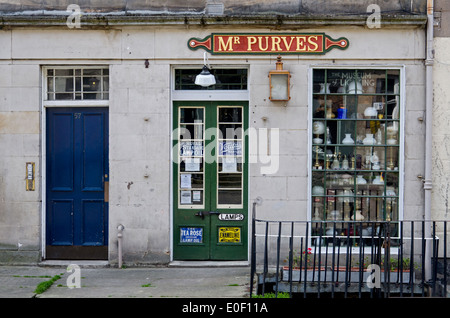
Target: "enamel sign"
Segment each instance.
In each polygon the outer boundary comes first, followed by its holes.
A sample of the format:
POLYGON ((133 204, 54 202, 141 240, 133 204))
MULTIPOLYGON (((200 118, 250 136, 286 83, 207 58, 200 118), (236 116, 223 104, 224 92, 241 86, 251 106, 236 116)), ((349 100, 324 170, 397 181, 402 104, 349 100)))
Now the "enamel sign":
POLYGON ((218 241, 221 243, 237 243, 241 242, 241 231, 240 227, 219 227, 218 229, 219 231, 218 235, 219 233, 218 241))
POLYGON ((349 40, 343 37, 335 40, 324 33, 257 33, 253 34, 243 33, 230 34, 226 33, 214 33, 202 39, 192 38, 188 40, 188 47, 193 50, 201 48, 213 54, 308 54, 324 54, 334 48, 342 49, 347 49, 349 45, 349 40))
POLYGON ((187 228, 181 228, 180 231, 180 243, 202 243, 203 241, 203 228, 185 227, 187 228))

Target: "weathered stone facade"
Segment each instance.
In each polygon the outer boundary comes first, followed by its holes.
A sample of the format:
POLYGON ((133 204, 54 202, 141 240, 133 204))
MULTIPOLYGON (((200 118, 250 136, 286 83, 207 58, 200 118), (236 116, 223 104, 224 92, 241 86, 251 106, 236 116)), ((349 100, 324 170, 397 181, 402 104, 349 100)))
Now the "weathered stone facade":
MULTIPOLYGON (((188 50, 186 43, 190 37, 203 38, 214 32, 323 32, 335 38, 344 36, 352 42, 348 50, 333 50, 322 56, 283 56, 284 67, 291 72, 291 100, 285 103, 269 101, 267 73, 275 67, 276 56, 210 56, 209 61, 214 67, 238 65, 249 69, 248 101, 251 128, 280 128, 280 168, 274 175, 261 175, 260 164, 250 164, 249 201, 261 196, 265 203, 257 209, 259 217, 267 219, 306 220, 310 201, 308 194, 310 168, 308 140, 309 129, 309 79, 311 66, 338 67, 399 67, 404 81, 404 123, 403 218, 418 219, 423 217, 424 200, 422 179, 417 177, 424 174, 425 131, 423 119, 425 111, 425 1, 375 1, 382 9, 382 28, 370 29, 366 26, 368 0, 356 5, 351 1, 251 1, 244 6, 238 1, 223 1, 223 14, 205 15, 206 4, 222 4, 218 1, 190 1, 187 8, 182 1, 168 1, 164 7, 156 6, 158 1, 120 1, 85 1, 78 2, 83 13, 81 27, 70 29, 66 26, 67 12, 63 15, 54 11, 65 11, 71 1, 60 1, 56 4, 34 1, 8 2, 0 4, 0 11, 4 12, 0 25, 0 140, 3 150, 0 158, 0 262, 37 262, 41 260, 45 235, 43 193, 46 181, 42 173, 45 134, 42 67, 54 65, 108 65, 110 70, 110 95, 108 103, 110 120, 109 143, 110 186, 109 217, 109 261, 115 264, 117 257, 117 224, 125 224, 124 258, 131 263, 168 263, 171 259, 172 168, 171 149, 173 68, 179 66, 202 66, 203 56, 200 52, 188 50), (25 162, 36 162, 36 191, 25 191, 25 162)), ((436 157, 434 204, 434 217, 447 218, 447 190, 445 147, 446 116, 436 116, 434 129, 436 157)), ((445 89, 447 39, 439 37, 435 40, 438 69, 435 76, 436 114, 445 115, 446 96, 445 89)))
MULTIPOLYGON (((450 172, 448 168, 449 159, 448 146, 448 133, 447 124, 449 120, 449 106, 450 96, 447 88, 448 76, 450 69, 450 56, 449 52, 450 46, 450 27, 449 23, 450 11, 450 5, 447 1, 435 1, 435 8, 434 49, 435 55, 433 69, 434 69, 433 84, 434 103, 433 104, 433 168, 432 215, 433 219, 440 220, 449 220, 449 183, 448 176, 450 172)), ((438 232, 442 233, 443 229, 441 227, 438 232)))

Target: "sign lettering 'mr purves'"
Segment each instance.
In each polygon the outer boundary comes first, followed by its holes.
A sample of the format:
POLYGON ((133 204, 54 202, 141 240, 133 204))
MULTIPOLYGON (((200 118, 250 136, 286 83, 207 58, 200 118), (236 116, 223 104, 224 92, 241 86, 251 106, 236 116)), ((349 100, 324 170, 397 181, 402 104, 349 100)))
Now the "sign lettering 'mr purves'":
POLYGON ((188 47, 194 50, 199 48, 203 48, 213 54, 323 54, 335 47, 342 49, 346 49, 349 45, 349 41, 343 37, 335 41, 325 34, 321 33, 301 34, 297 33, 289 34, 218 34, 214 33, 202 40, 191 38, 188 43, 188 47))
POLYGON ((294 52, 314 52, 318 53, 323 51, 322 41, 323 42, 322 36, 312 35, 314 36, 230 36, 214 35, 214 52, 229 52, 252 53, 269 52, 273 53, 294 52))

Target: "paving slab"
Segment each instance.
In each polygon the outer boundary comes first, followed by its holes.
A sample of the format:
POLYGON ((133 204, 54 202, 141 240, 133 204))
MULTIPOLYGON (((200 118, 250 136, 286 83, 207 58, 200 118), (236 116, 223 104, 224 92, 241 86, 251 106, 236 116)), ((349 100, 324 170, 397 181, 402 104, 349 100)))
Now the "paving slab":
POLYGON ((57 266, 0 266, 0 298, 134 298, 247 298, 249 294, 249 285, 250 271, 249 267, 142 267, 120 269, 109 267, 96 267, 75 265, 70 271, 66 271, 67 267, 57 266), (49 280, 56 275, 60 275, 59 279, 54 282, 51 287, 41 294, 34 293, 36 286, 43 281, 49 280))
POLYGON ((61 268, 53 267, 25 266, 0 266, 0 298, 32 298, 36 295, 35 290, 39 283, 49 280, 56 275, 60 275, 65 273, 65 269, 61 268))

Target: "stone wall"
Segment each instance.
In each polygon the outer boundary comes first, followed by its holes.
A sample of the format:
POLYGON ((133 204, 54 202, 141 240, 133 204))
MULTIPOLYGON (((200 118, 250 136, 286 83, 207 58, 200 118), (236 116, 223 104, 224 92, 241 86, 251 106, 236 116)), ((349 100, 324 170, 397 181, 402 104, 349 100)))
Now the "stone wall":
MULTIPOLYGON (((37 261, 42 250, 43 212, 41 207, 43 178, 42 171, 43 132, 41 124, 43 118, 41 65, 110 65, 110 192, 109 213, 110 261, 115 263, 117 252, 117 225, 124 224, 124 261, 139 263, 164 263, 170 260, 171 224, 171 128, 172 114, 171 91, 172 66, 198 65, 199 71, 203 63, 203 52, 189 50, 186 43, 190 37, 202 38, 213 32, 223 32, 222 28, 180 27, 112 27, 102 30, 54 28, 20 28, 0 31, 0 141, 3 149, 0 158, 0 262, 20 261, 17 251, 28 251, 27 261, 37 261), (25 192, 25 163, 29 161, 36 162, 36 191, 25 192), (144 64, 148 58, 149 68, 144 64)), ((249 99, 250 126, 256 128, 280 128, 280 167, 275 174, 261 175, 261 164, 250 164, 249 202, 259 196, 263 198, 263 205, 258 208, 259 217, 267 219, 303 220, 307 219, 309 166, 308 131, 308 79, 311 66, 383 66, 404 66, 405 88, 404 218, 420 218, 423 212, 423 196, 422 181, 416 176, 424 173, 424 126, 419 119, 424 113, 424 30, 420 28, 367 30, 361 27, 340 27, 317 29, 335 38, 346 36, 352 44, 348 50, 333 50, 323 56, 285 56, 283 67, 291 72, 291 99, 288 103, 271 102, 268 97, 268 72, 275 68, 276 56, 209 56, 209 63, 216 67, 227 65, 241 65, 249 68, 249 99)), ((232 32, 273 32, 271 29, 233 28, 232 32)))
MULTIPOLYGON (((432 218, 438 220, 448 220, 450 215, 449 212, 450 206, 450 183, 449 179, 450 171, 450 163, 449 140, 450 134, 448 130, 448 123, 450 120, 450 93, 448 85, 450 68, 450 26, 449 22, 450 16, 450 2, 443 0, 435 0, 435 19, 437 23, 434 29, 435 34, 434 43, 435 56, 433 70, 433 87, 434 98, 433 109, 433 143, 432 180, 433 184, 432 197, 432 218)), ((438 236, 443 237, 443 227, 437 228, 438 236)), ((439 245, 442 253, 443 243, 439 245)), ((449 234, 446 239, 450 242, 449 234)))
POLYGON ((33 62, 26 62, 13 64, 9 61, 0 61, 0 71, 2 75, 0 79, 0 143, 1 147, 0 166, 0 262, 6 261, 11 263, 27 261, 35 262, 39 260, 41 221, 40 205, 41 199, 41 180, 39 172, 41 168, 40 147, 40 67, 33 62), (25 191, 26 162, 34 162, 36 174, 35 191, 25 191))

